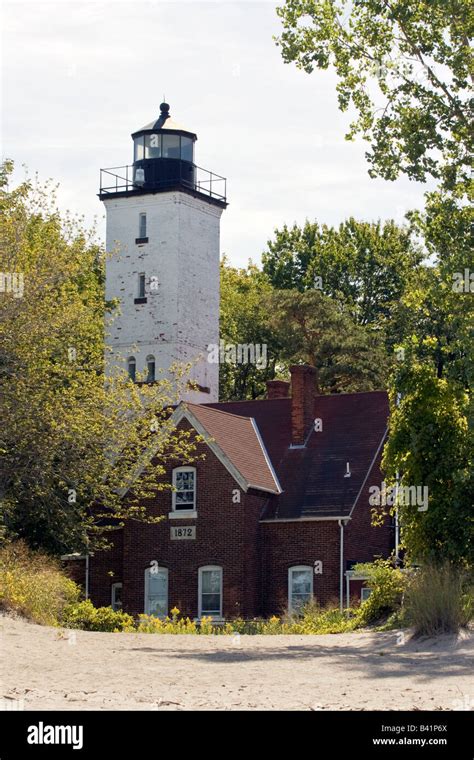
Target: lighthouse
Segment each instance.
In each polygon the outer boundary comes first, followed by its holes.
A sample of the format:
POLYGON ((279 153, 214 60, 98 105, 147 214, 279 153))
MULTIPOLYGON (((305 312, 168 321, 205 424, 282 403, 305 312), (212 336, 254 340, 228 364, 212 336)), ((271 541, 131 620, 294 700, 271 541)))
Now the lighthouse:
POLYGON ((117 299, 119 308, 107 330, 107 373, 113 372, 115 367, 125 367, 132 381, 154 382, 167 375, 172 364, 192 363, 182 399, 198 403, 218 402, 218 364, 208 361, 209 347, 219 345, 219 285, 220 217, 227 204, 225 178, 195 165, 195 148, 198 135, 173 121, 168 103, 161 103, 159 117, 132 134, 133 144, 133 164, 101 170, 99 197, 106 207, 106 300, 117 299))

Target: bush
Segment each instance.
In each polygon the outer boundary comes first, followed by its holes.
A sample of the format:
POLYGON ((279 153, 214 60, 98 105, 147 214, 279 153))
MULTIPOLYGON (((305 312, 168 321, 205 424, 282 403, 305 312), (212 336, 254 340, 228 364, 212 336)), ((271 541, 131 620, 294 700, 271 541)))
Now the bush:
POLYGON ((357 612, 357 626, 370 625, 385 620, 400 611, 404 594, 408 583, 408 577, 406 573, 393 566, 390 560, 380 560, 369 563, 357 564, 354 568, 356 573, 367 577, 366 584, 371 590, 371 594, 360 606, 357 612))
POLYGON ((63 625, 68 628, 79 629, 90 631, 115 632, 130 632, 135 630, 134 620, 132 616, 121 611, 115 611, 110 607, 102 607, 96 608, 89 599, 84 601, 74 603, 65 608, 62 620, 63 625))
POLYGON ((0 550, 0 608, 8 612, 16 612, 39 624, 56 625, 60 624, 65 606, 78 601, 81 593, 80 587, 64 574, 58 561, 43 553, 32 551, 22 540, 2 546, 0 550))
POLYGON ((414 626, 414 635, 419 636, 423 635, 432 636, 444 633, 458 633, 462 627, 467 627, 473 616, 473 609, 472 582, 464 572, 447 563, 441 566, 426 566, 415 574, 408 589, 406 597, 406 606, 409 623, 414 626))

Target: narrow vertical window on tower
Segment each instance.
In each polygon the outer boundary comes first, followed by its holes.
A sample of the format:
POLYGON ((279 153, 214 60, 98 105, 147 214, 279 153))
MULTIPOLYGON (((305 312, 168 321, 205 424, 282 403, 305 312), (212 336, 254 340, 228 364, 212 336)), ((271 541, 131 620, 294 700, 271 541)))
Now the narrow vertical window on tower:
POLYGON ((147 383, 151 383, 155 381, 155 357, 152 355, 148 355, 146 360, 147 362, 147 383))
POLYGON ((145 294, 146 280, 145 273, 140 273, 138 276, 138 289, 137 296, 140 300, 141 299, 145 298, 145 294))
POLYGON ((128 358, 127 363, 127 367, 129 379, 134 382, 135 382, 136 376, 136 361, 134 356, 128 358))
POLYGON ((139 216, 139 238, 145 238, 147 235, 147 222, 146 213, 140 213, 139 216))

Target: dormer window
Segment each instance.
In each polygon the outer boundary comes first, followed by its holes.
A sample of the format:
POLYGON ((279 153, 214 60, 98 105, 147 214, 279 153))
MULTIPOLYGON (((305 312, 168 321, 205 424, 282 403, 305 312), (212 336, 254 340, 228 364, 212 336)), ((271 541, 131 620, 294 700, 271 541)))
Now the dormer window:
POLYGON ((178 467, 173 470, 173 485, 174 489, 172 495, 172 509, 174 513, 188 514, 196 511, 196 469, 193 467, 178 467))

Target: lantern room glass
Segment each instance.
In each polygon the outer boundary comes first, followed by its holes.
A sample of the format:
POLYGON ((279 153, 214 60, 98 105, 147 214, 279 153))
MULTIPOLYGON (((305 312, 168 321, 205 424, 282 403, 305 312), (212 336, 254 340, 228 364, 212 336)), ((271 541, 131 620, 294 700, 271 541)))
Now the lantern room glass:
POLYGON ((194 142, 192 138, 173 134, 159 133, 153 133, 134 137, 134 162, 146 159, 164 158, 179 159, 192 163, 194 162, 194 142))

